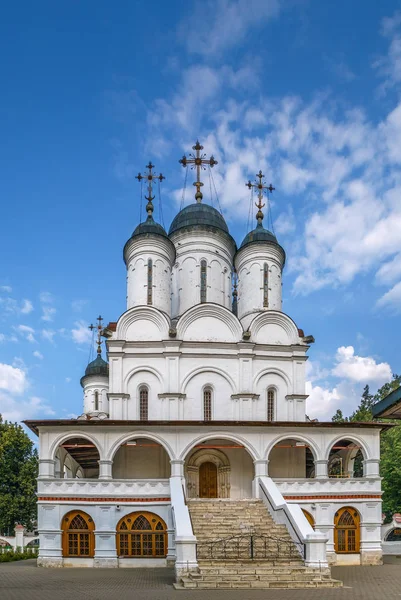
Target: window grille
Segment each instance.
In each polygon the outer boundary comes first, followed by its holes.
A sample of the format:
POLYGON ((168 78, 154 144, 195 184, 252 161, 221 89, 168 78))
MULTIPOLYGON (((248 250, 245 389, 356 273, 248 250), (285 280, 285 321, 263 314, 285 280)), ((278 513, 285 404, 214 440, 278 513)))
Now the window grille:
POLYGON ((263 277, 263 305, 264 307, 268 307, 268 267, 267 263, 264 264, 263 277))
POLYGON ((152 304, 152 297, 153 277, 153 268, 152 259, 148 259, 147 276, 147 304, 150 305, 152 304))
POLYGON ((203 403, 204 421, 211 421, 212 419, 212 393, 210 389, 209 388, 204 390, 203 397, 203 403))
POLYGON ((147 421, 148 419, 148 389, 144 387, 140 389, 139 400, 139 419, 142 421, 147 421))
POLYGON ((201 303, 205 303, 207 300, 207 264, 205 260, 202 260, 201 263, 200 284, 201 290, 200 295, 200 299, 201 303))
POLYGON ((165 556, 167 548, 167 540, 166 527, 157 515, 150 513, 140 514, 136 513, 135 515, 129 515, 120 522, 117 527, 117 551, 119 556, 143 557, 156 558, 165 556))
POLYGON ((271 422, 274 421, 275 417, 275 392, 273 389, 269 389, 267 393, 267 421, 271 422))

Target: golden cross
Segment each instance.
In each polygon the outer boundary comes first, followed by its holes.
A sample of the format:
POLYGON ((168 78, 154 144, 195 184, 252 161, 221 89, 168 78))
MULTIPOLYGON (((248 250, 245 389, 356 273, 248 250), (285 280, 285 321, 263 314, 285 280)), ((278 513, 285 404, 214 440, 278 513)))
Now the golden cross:
POLYGON ((190 164, 192 169, 196 168, 197 176, 197 181, 193 183, 197 190, 195 196, 196 201, 199 203, 202 201, 203 195, 199 189, 204 185, 200 180, 201 169, 206 170, 206 167, 203 165, 208 165, 212 167, 218 163, 214 158, 212 154, 209 159, 206 159, 206 154, 201 154, 200 151, 204 149, 197 139, 196 144, 192 148, 197 154, 190 153, 188 158, 184 155, 182 159, 178 162, 185 167, 190 164))
POLYGON ((92 332, 96 328, 98 333, 97 336, 97 354, 100 355, 101 353, 101 344, 102 342, 101 337, 101 333, 103 329, 102 325, 103 319, 101 315, 99 315, 97 319, 97 324, 95 327, 92 323, 89 327, 89 328, 92 332))
POLYGON ((262 209, 265 205, 263 202, 263 190, 268 190, 271 194, 275 189, 271 184, 268 186, 263 184, 267 183, 263 181, 264 175, 261 170, 255 176, 260 180, 253 183, 249 180, 245 185, 250 189, 254 188, 258 190, 258 203, 254 203, 258 210, 256 217, 259 224, 263 224, 262 223, 264 216, 262 209))
POLYGON ((154 209, 152 201, 154 200, 155 196, 152 196, 153 188, 153 181, 157 179, 161 182, 165 178, 162 174, 156 175, 153 172, 154 166, 149 160, 149 164, 144 168, 148 169, 148 173, 143 174, 139 173, 136 177, 139 181, 146 179, 148 183, 147 187, 148 191, 148 196, 145 196, 145 198, 148 202, 146 208, 148 215, 151 216, 154 209))

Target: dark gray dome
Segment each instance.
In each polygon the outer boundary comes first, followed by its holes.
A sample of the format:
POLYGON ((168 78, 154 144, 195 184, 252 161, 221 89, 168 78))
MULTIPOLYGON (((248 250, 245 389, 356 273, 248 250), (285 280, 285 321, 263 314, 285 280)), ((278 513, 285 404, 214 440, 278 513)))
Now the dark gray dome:
POLYGON ((200 203, 197 203, 187 206, 178 213, 172 222, 169 231, 169 235, 170 235, 180 229, 187 227, 198 226, 202 227, 203 226, 213 227, 221 230, 228 234, 229 234, 228 228, 223 216, 216 209, 209 205, 200 203))
POLYGON ((143 234, 158 234, 167 237, 167 234, 164 228, 160 224, 156 223, 151 215, 149 215, 145 222, 139 224, 134 231, 131 238, 138 235, 143 234))
POLYGON ((107 362, 102 359, 101 354, 98 354, 95 360, 89 363, 85 371, 85 375, 81 379, 81 385, 83 385, 83 380, 88 376, 96 375, 100 375, 109 376, 109 366, 107 362))
POLYGON ((276 236, 271 232, 263 227, 262 223, 258 223, 257 227, 246 235, 240 247, 241 248, 249 243, 254 242, 272 242, 278 244, 276 236))

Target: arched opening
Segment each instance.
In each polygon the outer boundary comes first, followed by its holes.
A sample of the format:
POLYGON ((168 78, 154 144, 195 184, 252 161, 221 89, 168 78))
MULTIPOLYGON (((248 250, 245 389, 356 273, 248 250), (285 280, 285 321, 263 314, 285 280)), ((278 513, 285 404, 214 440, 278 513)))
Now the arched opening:
POLYGON ((315 522, 314 518, 311 513, 310 513, 304 509, 302 509, 302 511, 312 528, 315 529, 315 522))
POLYGON ((205 387, 203 393, 203 420, 206 421, 211 421, 212 419, 212 389, 209 387, 205 387))
POLYGON ((267 421, 271 422, 275 420, 276 410, 276 392, 275 388, 268 388, 267 393, 267 421))
POLYGON ((289 438, 280 441, 270 450, 268 468, 269 476, 273 478, 315 478, 315 470, 314 455, 310 446, 305 441, 289 438))
POLYGON ((60 443, 56 452, 56 475, 62 478, 98 478, 99 474, 99 465, 100 455, 97 447, 92 441, 81 437, 72 437, 60 443))
POLYGON ((120 446, 113 459, 112 476, 116 479, 166 479, 170 477, 170 459, 166 451, 161 444, 151 439, 143 438, 134 438, 126 441, 120 446))
POLYGON ((335 513, 334 531, 335 551, 337 553, 359 553, 360 543, 360 519, 359 514, 353 507, 344 507, 335 513))
POLYGON ((401 528, 394 528, 387 533, 385 539, 386 542, 401 542, 401 528))
POLYGON ((149 392, 147 387, 145 386, 141 386, 139 390, 139 420, 143 421, 147 421, 148 419, 148 402, 149 392))
POLYGON ((0 539, 0 546, 4 551, 13 549, 12 548, 12 547, 8 541, 1 538, 0 539))
POLYGON ((330 478, 362 478, 364 475, 364 467, 363 465, 364 457, 361 446, 357 442, 345 439, 343 439, 336 442, 330 450, 328 462, 328 473, 330 478))
POLYGON ((94 556, 94 550, 95 546, 94 539, 94 533, 95 525, 92 518, 86 513, 82 511, 69 511, 63 518, 61 528, 63 532, 62 537, 62 547, 63 557, 73 557, 90 558, 94 556))
POLYGON ((204 304, 207 300, 207 265, 206 260, 202 260, 201 262, 200 275, 200 302, 204 304))
POLYGON ((128 515, 120 520, 117 526, 117 553, 119 557, 148 558, 164 558, 167 553, 167 528, 165 522, 158 515, 148 512, 136 512, 128 515))
POLYGON ((152 259, 149 258, 147 264, 147 303, 148 305, 152 305, 153 292, 153 264, 152 259))
POLYGON ((212 439, 197 444, 189 452, 185 460, 186 485, 188 498, 230 498, 239 499, 252 497, 252 483, 254 476, 253 460, 245 447, 237 442, 224 439, 212 439))
POLYGON ((268 281, 268 264, 264 262, 263 275, 263 307, 267 308, 269 306, 268 289, 269 282, 268 281))

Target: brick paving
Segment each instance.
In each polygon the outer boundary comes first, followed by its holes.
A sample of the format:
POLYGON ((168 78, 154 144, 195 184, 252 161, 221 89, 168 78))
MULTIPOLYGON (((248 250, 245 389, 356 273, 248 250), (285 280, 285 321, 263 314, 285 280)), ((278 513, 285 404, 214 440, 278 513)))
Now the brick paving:
POLYGON ((311 590, 205 590, 190 590, 176 591, 172 586, 174 577, 171 569, 76 569, 72 568, 54 569, 37 568, 34 560, 0 564, 0 600, 173 600, 202 600, 384 600, 401 600, 401 559, 394 558, 386 558, 386 564, 379 567, 338 567, 332 569, 333 577, 344 581, 344 587, 337 589, 311 590))

